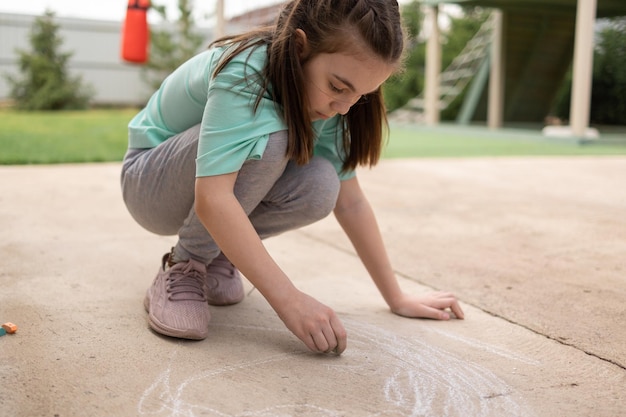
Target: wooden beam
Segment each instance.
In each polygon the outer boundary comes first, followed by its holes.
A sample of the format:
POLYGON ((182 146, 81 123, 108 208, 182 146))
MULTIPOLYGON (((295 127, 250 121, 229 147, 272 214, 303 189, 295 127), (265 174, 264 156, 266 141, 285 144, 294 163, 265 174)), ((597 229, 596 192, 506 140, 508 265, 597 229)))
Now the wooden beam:
POLYGON ((438 6, 426 7, 426 22, 429 24, 431 32, 428 38, 426 48, 427 48, 425 78, 425 92, 424 96, 425 102, 424 110, 425 114, 425 121, 427 125, 435 125, 439 123, 440 119, 440 85, 439 87, 441 68, 441 50, 440 31, 438 23, 438 6))
POLYGON ((584 138, 589 124, 589 118, 591 98, 591 91, 593 67, 593 48, 594 26, 596 14, 596 0, 579 0, 577 10, 573 72, 572 89, 572 95, 570 111, 570 124, 572 128, 573 135, 580 138, 584 138))
POLYGON ((491 64, 489 81, 488 112, 487 121, 489 129, 496 129, 502 127, 503 123, 504 96, 505 80, 505 63, 506 61, 504 47, 504 37, 505 13, 499 9, 492 12, 493 25, 492 30, 492 41, 490 54, 491 60, 491 64))

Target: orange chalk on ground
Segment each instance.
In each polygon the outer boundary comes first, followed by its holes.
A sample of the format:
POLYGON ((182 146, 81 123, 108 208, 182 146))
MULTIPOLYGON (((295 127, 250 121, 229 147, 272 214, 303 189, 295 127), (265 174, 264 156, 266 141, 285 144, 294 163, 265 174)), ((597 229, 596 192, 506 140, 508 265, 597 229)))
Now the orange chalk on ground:
POLYGON ((7 333, 12 334, 18 331, 16 330, 18 329, 16 325, 10 322, 5 322, 7 323, 2 324, 2 327, 7 333))

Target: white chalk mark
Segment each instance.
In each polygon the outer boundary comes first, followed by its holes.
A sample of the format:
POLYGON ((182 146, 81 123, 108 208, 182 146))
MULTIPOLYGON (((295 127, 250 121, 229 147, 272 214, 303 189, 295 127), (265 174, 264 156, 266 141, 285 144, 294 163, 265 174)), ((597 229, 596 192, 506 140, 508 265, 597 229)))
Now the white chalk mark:
POLYGON ((339 417, 343 415, 328 409, 308 404, 299 404, 297 405, 278 405, 261 410, 252 412, 245 412, 242 414, 237 415, 237 417, 288 417, 298 415, 316 416, 339 417))
POLYGON ((438 329, 431 329, 435 333, 465 344, 486 352, 500 356, 509 359, 521 362, 529 365, 540 366, 541 362, 537 360, 519 355, 513 352, 495 347, 494 346, 475 339, 460 336, 438 329))
MULTIPOLYGON (((202 388, 203 393, 227 384, 234 385, 232 389, 237 390, 238 379, 232 374, 251 369, 259 380, 274 378, 277 369, 286 374, 299 368, 288 363, 302 360, 303 351, 273 355, 237 363, 231 363, 203 371, 187 377, 177 384, 172 379, 177 353, 175 349, 166 368, 144 392, 139 401, 138 410, 140 415, 162 416, 269 417, 295 416, 310 417, 331 417, 351 415, 363 415, 367 417, 389 417, 393 416, 438 417, 471 416, 475 417, 512 416, 531 416, 535 414, 517 401, 513 389, 487 369, 415 338, 400 337, 381 328, 353 320, 343 320, 350 337, 350 348, 341 359, 320 363, 317 376, 327 384, 331 381, 340 381, 331 387, 332 392, 353 399, 355 390, 379 392, 381 396, 371 399, 377 411, 358 411, 341 408, 342 404, 333 403, 338 409, 329 408, 328 404, 312 403, 311 397, 303 400, 291 398, 290 402, 250 409, 254 402, 254 393, 247 392, 247 411, 234 414, 222 409, 207 397, 206 404, 200 404, 190 398, 192 388, 202 388)), ((539 363, 478 341, 432 330, 458 342, 504 358, 534 365, 539 363)), ((249 326, 223 325, 229 327, 244 328, 251 332, 288 332, 284 329, 249 326)), ((294 376, 297 383, 308 383, 294 376)))
POLYGON ((390 332, 357 322, 350 322, 350 335, 365 339, 386 358, 378 362, 388 364, 391 376, 386 378, 385 387, 394 387, 393 397, 385 397, 407 416, 466 416, 484 417, 500 415, 515 416, 528 416, 533 414, 515 402, 510 394, 512 389, 491 372, 486 369, 419 340, 401 338, 390 332), (439 409, 444 406, 444 413, 439 409), (498 399, 497 403, 492 400, 498 399))
POLYGON ((214 409, 188 403, 183 398, 184 392, 188 385, 196 381, 211 380, 220 374, 257 366, 294 357, 301 353, 296 352, 271 356, 264 359, 249 361, 244 363, 233 365, 229 365, 199 373, 185 380, 173 391, 170 385, 171 366, 176 356, 177 351, 175 350, 166 370, 159 375, 156 380, 144 393, 139 402, 138 410, 141 415, 157 415, 162 414, 164 410, 169 411, 169 416, 187 416, 191 417, 196 415, 194 410, 200 410, 204 411, 204 415, 209 412, 216 416, 230 416, 214 409), (150 411, 145 403, 149 403, 148 398, 153 397, 154 392, 157 392, 157 397, 161 406, 155 411, 150 411), (156 391, 161 386, 161 392, 156 391))
POLYGON ((170 386, 171 365, 177 354, 178 345, 177 347, 173 352, 167 367, 166 370, 161 373, 154 382, 144 393, 140 399, 138 406, 141 414, 151 414, 155 415, 160 414, 164 411, 169 411, 173 402, 173 397, 171 393, 170 386), (154 392, 157 392, 158 400, 160 401, 146 401, 151 397, 154 392), (145 410, 154 404, 158 407, 154 410, 145 410), (148 402, 148 404, 144 408, 144 402, 148 402))

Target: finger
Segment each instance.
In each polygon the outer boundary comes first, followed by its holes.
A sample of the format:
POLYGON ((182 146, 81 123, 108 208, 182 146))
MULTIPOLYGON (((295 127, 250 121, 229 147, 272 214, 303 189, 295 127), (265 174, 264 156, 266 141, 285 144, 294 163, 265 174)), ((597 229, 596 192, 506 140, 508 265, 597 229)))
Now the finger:
POLYGON ((330 326, 324 328, 323 330, 323 334, 326 340, 328 346, 324 351, 324 353, 330 353, 336 349, 337 345, 337 340, 333 330, 331 326, 329 325, 330 326))
POLYGON ((423 299, 421 303, 425 308, 428 307, 440 310, 443 310, 449 307, 455 301, 454 297, 447 297, 443 298, 430 296, 432 297, 426 298, 428 299, 423 299))
POLYGON ((330 351, 328 350, 332 349, 323 331, 320 330, 311 335, 315 345, 315 350, 320 353, 324 353, 330 351))
POLYGON ((428 304, 430 305, 446 305, 446 307, 456 300, 456 296, 454 294, 450 293, 439 293, 435 294, 431 294, 431 298, 430 298, 432 302, 428 304))
POLYGON ((347 346, 347 334, 345 329, 343 325, 339 319, 334 315, 330 320, 331 326, 336 339, 336 344, 333 350, 335 354, 340 354, 344 352, 347 346))
POLYGON ((313 338, 310 334, 306 337, 302 338, 301 339, 308 348, 313 352, 314 352, 318 353, 319 351, 313 338))
POLYGON ((450 317, 449 313, 439 308, 423 305, 419 317, 432 319, 439 320, 448 320, 450 317))
POLYGON ((464 319, 464 313, 458 301, 456 299, 451 303, 450 308, 451 310, 458 319, 464 319))
POLYGON ((464 313, 460 306, 458 301, 454 294, 450 293, 439 293, 438 296, 439 298, 433 303, 429 306, 444 310, 449 308, 456 317, 460 319, 464 319, 464 313))

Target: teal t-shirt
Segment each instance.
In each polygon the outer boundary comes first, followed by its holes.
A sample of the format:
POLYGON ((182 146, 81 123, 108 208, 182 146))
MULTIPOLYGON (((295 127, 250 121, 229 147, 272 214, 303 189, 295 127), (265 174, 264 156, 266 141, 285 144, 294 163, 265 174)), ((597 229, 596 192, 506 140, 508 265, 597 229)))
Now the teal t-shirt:
MULTIPOLYGON (((248 49, 232 59, 217 76, 213 78, 213 73, 227 47, 212 48, 193 57, 173 72, 152 96, 145 107, 129 122, 129 148, 152 148, 174 136, 200 123, 200 131, 196 164, 196 177, 202 177, 237 172, 246 160, 262 158, 270 134, 287 128, 269 95, 263 96, 255 112, 254 105, 259 93, 261 76, 267 58, 266 46, 248 49)), ((330 119, 312 122, 316 137, 314 154, 326 158, 332 163, 341 179, 354 177, 354 172, 341 172, 343 161, 341 116, 336 116, 330 119)))

